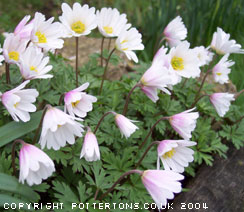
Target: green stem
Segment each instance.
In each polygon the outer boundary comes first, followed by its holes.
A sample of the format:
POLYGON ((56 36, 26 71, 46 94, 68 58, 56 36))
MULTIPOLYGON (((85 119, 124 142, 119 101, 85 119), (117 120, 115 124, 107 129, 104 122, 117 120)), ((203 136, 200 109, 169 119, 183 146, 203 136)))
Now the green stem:
POLYGON ((103 116, 102 116, 97 125, 94 131, 94 135, 95 134, 99 127, 104 118, 108 115, 112 113, 113 115, 113 112, 111 111, 106 112, 103 116))
POLYGON ((78 58, 79 44, 79 37, 74 38, 76 39, 76 87, 78 87, 78 73, 79 75, 78 70, 78 61, 79 63, 78 58))
POLYGON ((104 40, 105 38, 103 36, 101 44, 101 67, 103 67, 103 52, 104 40))
POLYGON ((10 76, 10 65, 7 63, 5 63, 5 67, 6 77, 6 83, 9 84, 11 83, 10 76))
POLYGON ((12 157, 12 164, 13 172, 13 176, 16 176, 17 178, 16 173, 15 158, 15 148, 17 143, 23 144, 26 142, 22 141, 24 140, 18 139, 13 142, 11 157, 12 157))
POLYGON ((206 96, 210 96, 208 94, 204 94, 202 95, 195 100, 193 104, 192 104, 190 108, 196 107, 195 106, 199 100, 206 96))
POLYGON ((100 96, 102 91, 104 81, 106 76, 106 74, 108 67, 109 62, 111 57, 113 53, 116 49, 114 48, 110 53, 107 61, 106 62, 106 66, 105 67, 103 76, 100 88, 99 93, 100 96))
POLYGON ((237 99, 244 91, 244 89, 235 94, 234 98, 237 99))

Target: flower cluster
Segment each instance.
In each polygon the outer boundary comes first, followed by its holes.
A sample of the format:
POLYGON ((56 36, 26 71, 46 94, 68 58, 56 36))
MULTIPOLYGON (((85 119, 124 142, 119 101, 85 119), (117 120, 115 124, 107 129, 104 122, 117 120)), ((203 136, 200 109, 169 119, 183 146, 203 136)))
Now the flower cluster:
MULTIPOLYGON (((229 82, 228 75, 231 71, 230 67, 235 63, 227 59, 231 53, 243 53, 242 47, 233 40, 229 40, 230 35, 218 28, 209 47, 199 46, 192 48, 187 40, 187 30, 180 16, 178 16, 165 27, 160 44, 165 40, 167 46, 160 46, 153 59, 152 63, 129 93, 126 99, 124 110, 122 114, 110 110, 102 116, 94 130, 81 123, 93 109, 94 104, 99 101, 96 97, 88 93, 89 81, 79 85, 77 67, 76 71, 76 87, 62 94, 60 100, 60 104, 64 101, 64 107, 46 105, 43 109, 43 113, 36 137, 41 129, 39 143, 42 150, 33 145, 21 141, 22 146, 19 155, 20 167, 19 180, 22 184, 26 181, 29 185, 38 184, 52 175, 55 171, 55 164, 43 150, 46 148, 58 151, 67 145, 74 145, 77 139, 82 137, 87 128, 80 155, 80 159, 90 162, 96 161, 102 158, 96 133, 101 123, 107 115, 112 114, 116 125, 123 136, 127 139, 139 129, 137 122, 126 117, 130 94, 138 87, 151 100, 155 103, 159 100, 158 90, 170 95, 175 86, 184 80, 201 77, 201 66, 210 65, 214 59, 215 53, 223 55, 222 59, 207 71, 191 109, 187 108, 182 112, 161 118, 154 124, 144 142, 140 143, 139 149, 142 149, 157 123, 162 120, 167 120, 176 133, 173 133, 183 139, 174 140, 170 139, 154 142, 158 143, 155 164, 155 170, 132 170, 127 173, 140 173, 142 182, 149 193, 159 208, 167 203, 167 199, 174 199, 174 193, 180 193, 183 187, 179 181, 184 179, 183 172, 194 159, 194 152, 192 148, 198 143, 190 140, 195 138, 193 132, 197 125, 197 120, 200 115, 197 111, 196 103, 201 99, 200 92, 207 74, 212 73, 215 82, 222 84, 229 82), (164 166, 160 170, 160 160, 164 166)), ((0 100, 15 122, 28 122, 31 118, 30 113, 36 112, 37 108, 34 104, 39 94, 36 88, 25 88, 33 79, 46 79, 56 77, 49 73, 53 67, 49 63, 48 52, 53 52, 63 47, 63 38, 75 37, 78 41, 79 36, 88 36, 96 27, 104 38, 115 38, 114 47, 107 59, 99 94, 101 94, 103 83, 110 58, 113 52, 117 50, 124 53, 128 59, 138 63, 138 58, 134 50, 143 50, 142 37, 138 30, 129 23, 125 14, 121 14, 116 8, 104 8, 97 10, 93 7, 76 3, 71 8, 66 2, 61 5, 62 14, 59 18, 60 22, 55 22, 53 16, 47 20, 43 14, 36 12, 32 20, 30 16, 25 16, 16 27, 13 33, 8 34, 0 51, 0 66, 5 60, 6 68, 7 83, 10 83, 9 65, 17 64, 24 81, 17 87, 0 94, 0 100)), ((208 96, 219 116, 223 117, 229 109, 231 101, 235 101, 235 94, 223 93, 203 94, 203 96, 208 96)), ((101 62, 104 58, 101 51, 101 62)))

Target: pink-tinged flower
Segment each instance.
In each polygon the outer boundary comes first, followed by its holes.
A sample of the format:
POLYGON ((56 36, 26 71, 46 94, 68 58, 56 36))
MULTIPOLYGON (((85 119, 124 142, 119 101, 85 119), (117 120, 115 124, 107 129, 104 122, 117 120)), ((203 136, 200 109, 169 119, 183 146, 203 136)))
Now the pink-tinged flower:
POLYGON ((29 20, 31 16, 29 15, 28 15, 24 17, 19 23, 16 27, 14 31, 15 36, 16 35, 20 35, 18 36, 22 39, 25 39, 30 40, 31 32, 33 28, 33 24, 31 20, 27 25, 27 23, 29 20))
POLYGON ((228 75, 231 71, 230 67, 236 63, 231 60, 228 61, 229 54, 227 54, 223 56, 220 61, 216 64, 212 70, 213 75, 215 82, 217 82, 221 84, 228 83, 229 79, 228 75))
POLYGON ((96 14, 97 18, 98 28, 101 34, 106 37, 116 37, 124 30, 126 30, 130 28, 131 26, 131 24, 127 24, 127 21, 126 14, 120 14, 118 10, 115 8, 102 8, 101 11, 97 11, 96 14))
POLYGON ((22 83, 22 84, 15 88, 2 94, 0 94, 0 98, 3 104, 10 114, 14 120, 14 121, 19 122, 19 118, 21 121, 26 122, 30 120, 30 117, 29 112, 35 112, 36 110, 36 106, 32 104, 36 101, 36 99, 39 94, 37 90, 35 89, 23 89, 29 82, 29 80, 22 83))
POLYGON ((244 50, 242 49, 240 44, 237 44, 235 40, 230 40, 230 34, 226 33, 220 28, 218 26, 217 31, 218 32, 214 32, 211 44, 211 48, 215 50, 218 54, 223 55, 227 54, 228 53, 244 53, 244 50))
POLYGON ((193 50, 197 56, 199 60, 199 65, 200 67, 206 65, 207 65, 212 61, 214 53, 213 53, 209 51, 208 50, 208 49, 203 46, 197 46, 199 47, 195 47, 193 50))
POLYGON ((130 135, 134 133, 137 129, 140 129, 137 126, 132 123, 133 122, 137 122, 133 120, 131 120, 120 114, 114 113, 115 117, 115 120, 116 124, 118 127, 121 133, 121 134, 123 138, 123 134, 126 138, 126 139, 130 137, 130 135))
POLYGON ((191 49, 190 48, 190 44, 186 41, 184 41, 180 43, 175 47, 171 48, 170 53, 169 51, 170 63, 171 67, 174 72, 178 75, 182 77, 189 78, 195 78, 200 76, 200 73, 201 71, 199 67, 199 60, 197 56, 193 50, 191 49))
POLYGON ((3 45, 3 54, 6 62, 12 64, 18 64, 21 56, 25 50, 27 42, 20 39, 19 35, 15 35, 12 33, 6 37, 6 38, 3 45))
MULTIPOLYGON (((3 55, 0 55, 0 65, 1 67, 3 60, 4 62, 4 58, 3 55)), ((2 49, 0 44, 0 53, 2 53, 2 49)))
POLYGON ((55 171, 55 167, 53 162, 46 153, 41 150, 33 145, 23 143, 22 147, 19 154, 20 167, 19 182, 20 182, 24 184, 25 179, 29 186, 31 186, 34 184, 41 184, 42 180, 44 180, 51 176, 54 171, 55 171))
POLYGON ((169 121, 174 130, 183 138, 186 140, 188 140, 192 137, 191 132, 194 131, 194 130, 196 126, 198 116, 199 118, 199 113, 197 112, 190 112, 196 109, 194 108, 188 110, 174 115, 169 118, 169 121))
POLYGON ((49 18, 51 19, 46 20, 45 16, 43 14, 36 12, 33 21, 33 29, 31 33, 31 39, 32 43, 46 51, 47 51, 55 49, 61 49, 63 46, 64 40, 60 39, 63 35, 63 28, 61 24, 62 23, 56 22, 53 23, 54 19, 54 17, 49 18))
POLYGON ((95 7, 88 8, 90 7, 86 4, 82 6, 78 3, 77 2, 73 4, 73 8, 72 8, 66 3, 62 3, 62 14, 59 18, 65 28, 67 32, 65 37, 70 37, 74 36, 77 37, 87 35, 91 33, 91 30, 95 29, 97 26, 95 11, 95 7))
POLYGON ((46 74, 52 69, 52 65, 47 65, 49 61, 49 57, 44 57, 44 53, 41 52, 41 49, 37 48, 38 47, 30 46, 32 47, 28 47, 21 56, 20 62, 19 66, 22 77, 27 80, 30 79, 41 79, 52 78, 53 76, 54 75, 46 74))
POLYGON ((194 151, 187 147, 196 145, 196 142, 189 141, 185 140, 164 140, 159 143, 157 150, 158 152, 158 156, 157 169, 161 168, 160 167, 160 163, 159 160, 161 159, 162 162, 165 170, 171 170, 180 173, 184 172, 184 167, 188 167, 189 163, 193 161, 194 157, 193 158, 194 151))
POLYGON ((83 145, 82 150, 80 156, 80 158, 85 157, 86 161, 90 161, 88 162, 100 160, 100 153, 98 144, 97 139, 94 133, 92 132, 91 131, 89 127, 88 130, 85 136, 83 145))
POLYGON ((83 127, 83 125, 76 121, 75 120, 82 120, 71 116, 65 113, 59 109, 49 106, 45 114, 44 119, 42 125, 42 130, 40 139, 39 143, 40 143, 42 150, 46 145, 48 149, 54 148, 52 149, 57 150, 61 149, 60 148, 65 146, 67 141, 70 145, 75 143, 75 137, 82 137, 82 132, 84 132, 83 127))
POLYGON ((210 100, 216 110, 216 111, 220 117, 223 117, 228 111, 231 104, 231 101, 235 101, 234 94, 224 93, 215 93, 210 96, 210 100))
POLYGON ((89 83, 87 82, 79 87, 66 93, 64 97, 65 107, 65 111, 66 113, 66 109, 70 115, 75 116, 76 114, 76 116, 84 118, 87 114, 87 112, 92 111, 93 107, 93 105, 92 104, 97 101, 97 98, 84 92, 81 91, 85 90, 89 85, 89 83))
POLYGON ((163 33, 167 42, 171 48, 172 47, 177 46, 180 42, 186 38, 187 34, 187 30, 183 22, 182 23, 182 18, 179 16, 178 16, 170 22, 165 28, 163 33))
POLYGON ((142 50, 144 49, 144 45, 142 43, 142 36, 138 31, 136 28, 132 28, 128 30, 123 30, 119 35, 115 42, 115 45, 116 49, 124 53, 129 60, 133 60, 136 64, 138 61, 138 59, 135 53, 134 54, 134 50, 142 50))
POLYGON ((141 178, 142 178, 142 182, 151 196, 152 198, 155 202, 159 209, 166 205, 167 203, 167 199, 173 199, 174 197, 174 193, 178 193, 182 191, 182 186, 180 182, 179 181, 184 179, 184 176, 178 173, 172 172, 174 171, 158 170, 148 170, 144 171, 141 178))

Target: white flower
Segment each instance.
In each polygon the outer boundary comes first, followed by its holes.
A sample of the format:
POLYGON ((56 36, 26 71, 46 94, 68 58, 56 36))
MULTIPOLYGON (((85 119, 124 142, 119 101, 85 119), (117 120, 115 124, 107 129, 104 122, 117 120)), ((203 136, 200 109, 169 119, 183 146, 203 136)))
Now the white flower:
POLYGON ((217 82, 221 84, 228 83, 229 79, 228 75, 231 71, 230 67, 236 63, 230 60, 228 61, 229 54, 225 54, 221 59, 214 67, 212 71, 215 82, 217 82))
POLYGON ((12 64, 18 64, 21 56, 24 51, 25 51, 26 45, 27 43, 24 41, 20 39, 19 35, 15 35, 12 33, 11 32, 6 38, 3 45, 3 54, 6 62, 12 64))
POLYGON ((70 115, 74 116, 76 115, 83 118, 87 115, 87 112, 92 111, 93 107, 92 103, 96 102, 97 100, 97 98, 84 92, 81 91, 85 90, 89 85, 89 83, 87 82, 79 87, 66 93, 64 97, 65 107, 65 111, 66 113, 66 109, 70 115))
POLYGON ((20 169, 19 178, 19 182, 20 182, 24 184, 25 179, 29 186, 31 186, 34 184, 41 184, 42 180, 44 180, 51 176, 54 171, 55 171, 55 167, 53 162, 46 153, 45 153, 38 148, 33 145, 23 143, 23 145, 20 151, 19 155, 20 169))
POLYGON ((176 47, 174 47, 170 50, 169 54, 171 67, 178 75, 187 78, 195 78, 200 76, 199 60, 197 56, 193 50, 188 48, 190 47, 190 45, 187 41, 183 41, 176 47))
POLYGON ((126 14, 120 14, 118 10, 115 7, 114 9, 110 8, 102 8, 101 11, 97 11, 96 14, 97 18, 98 28, 101 34, 106 37, 116 37, 124 30, 126 30, 130 28, 131 24, 127 24, 127 21, 126 14))
POLYGON ((116 44, 115 45, 118 50, 125 53, 125 54, 129 60, 132 60, 137 63, 138 61, 138 59, 136 55, 133 51, 134 50, 142 50, 144 49, 144 45, 142 43, 142 38, 141 40, 142 35, 138 32, 136 28, 130 28, 132 29, 122 31, 116 40, 116 44))
POLYGON ((44 57, 44 55, 39 48, 32 46, 33 47, 28 47, 25 51, 21 56, 20 63, 19 65, 22 77, 27 80, 27 79, 31 79, 44 78, 44 79, 53 77, 53 75, 46 74, 52 69, 52 65, 47 65, 49 61, 49 57, 44 57))
POLYGON ((229 53, 244 53, 244 50, 242 49, 240 44, 237 44, 235 40, 229 40, 230 38, 230 34, 226 33, 220 28, 218 26, 217 31, 218 32, 214 32, 211 44, 211 48, 215 50, 218 54, 223 55, 229 53))
POLYGON ((3 104, 6 108, 14 120, 14 121, 18 122, 20 118, 23 122, 26 122, 30 120, 30 117, 29 112, 34 112, 36 111, 36 107, 32 103, 36 102, 36 98, 39 94, 37 90, 35 89, 23 89, 29 82, 29 80, 22 83, 22 84, 15 88, 0 95, 1 100, 3 104))
POLYGON ((91 8, 86 4, 82 6, 78 3, 77 2, 73 4, 73 9, 66 3, 62 3, 62 16, 58 17, 66 29, 67 31, 67 37, 71 37, 73 36, 77 37, 90 34, 93 29, 97 27, 95 11, 94 7, 91 8))
POLYGON ((223 117, 229 109, 229 108, 231 104, 230 102, 235 100, 234 95, 235 94, 223 93, 215 93, 210 96, 210 100, 213 105, 215 108, 217 112, 220 117, 223 117))
MULTIPOLYGON (((0 55, 0 65, 1 67, 3 60, 4 62, 4 58, 3 55, 0 55)), ((1 43, 0 46, 0 53, 2 53, 1 43)))
POLYGON ((173 199, 174 197, 174 193, 178 193, 182 191, 182 186, 180 182, 177 182, 184 179, 184 176, 178 173, 172 172, 174 171, 158 170, 147 170, 145 171, 144 171, 141 178, 144 185, 159 209, 162 208, 167 205, 167 199, 173 199))
POLYGON ((39 143, 41 144, 41 149, 45 148, 46 145, 48 149, 52 148, 55 150, 59 150, 60 148, 65 146, 67 141, 70 145, 75 143, 75 136, 82 137, 83 127, 83 125, 78 122, 74 120, 78 118, 75 118, 65 113, 59 109, 49 106, 46 112, 43 120, 42 129, 41 135, 39 143))
POLYGON ((33 29, 31 35, 31 41, 37 46, 45 50, 46 51, 48 51, 52 49, 61 49, 63 46, 64 40, 60 39, 63 35, 63 31, 62 26, 59 22, 54 22, 53 24, 54 18, 54 17, 51 18, 47 20, 43 14, 36 12, 33 21, 33 29))
POLYGON ((177 46, 180 42, 186 38, 187 34, 187 30, 183 22, 182 23, 182 18, 179 16, 178 16, 170 22, 165 28, 163 33, 167 42, 171 48, 172 47, 177 46))
POLYGON ((31 16, 29 15, 28 15, 24 17, 19 23, 16 27, 14 31, 15 36, 16 35, 19 35, 21 39, 25 39, 30 40, 31 32, 33 28, 33 24, 32 21, 27 24, 27 23, 29 20, 31 16))
POLYGON ((191 137, 191 132, 195 129, 197 121, 198 116, 199 118, 199 113, 197 112, 190 112, 196 109, 195 108, 191 108, 193 109, 190 109, 180 113, 174 115, 169 118, 169 121, 171 125, 177 133, 179 133, 180 136, 186 140, 189 140, 192 136, 191 137))
POLYGON ((95 134, 92 132, 91 131, 89 127, 88 130, 85 136, 83 145, 82 150, 80 156, 80 158, 85 157, 86 161, 95 161, 100 160, 100 153, 98 143, 95 134))
POLYGON ((197 56, 199 60, 199 65, 200 67, 206 65, 207 65, 212 61, 213 57, 214 54, 207 49, 203 46, 197 46, 199 47, 195 47, 193 50, 197 56))
POLYGON ((126 139, 130 137, 130 135, 134 133, 137 129, 140 129, 137 126, 132 123, 133 122, 137 122, 132 120, 131 120, 120 114, 118 114, 114 113, 115 117, 115 120, 116 124, 118 127, 121 133, 121 134, 123 138, 123 134, 126 138, 126 139))
POLYGON ((165 170, 170 170, 181 173, 184 172, 184 167, 188 167, 189 163, 193 161, 194 159, 193 155, 194 151, 187 147, 196 145, 196 142, 189 141, 185 140, 164 140, 159 143, 157 150, 158 152, 158 160, 157 169, 159 169, 160 165, 159 158, 162 162, 165 170))

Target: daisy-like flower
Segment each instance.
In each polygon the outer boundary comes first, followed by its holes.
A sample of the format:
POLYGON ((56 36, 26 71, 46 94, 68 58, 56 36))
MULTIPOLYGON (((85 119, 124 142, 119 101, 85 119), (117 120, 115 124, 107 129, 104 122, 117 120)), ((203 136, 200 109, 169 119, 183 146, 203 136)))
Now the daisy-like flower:
POLYGON ((171 48, 172 47, 177 46, 179 43, 187 37, 187 30, 183 22, 182 23, 182 18, 179 16, 178 16, 170 22, 165 28, 163 33, 167 42, 171 48))
POLYGON ((22 39, 25 39, 30 40, 31 33, 33 28, 33 24, 31 20, 27 25, 27 23, 29 20, 31 16, 29 15, 28 15, 24 17, 19 23, 16 27, 14 31, 15 36, 16 35, 20 35, 18 36, 22 39))
POLYGON ((113 113, 115 116, 115 120, 116 124, 118 127, 121 133, 121 134, 123 138, 123 134, 126 138, 126 139, 130 137, 130 135, 134 133, 137 129, 140 129, 137 126, 132 123, 132 122, 136 122, 138 121, 131 120, 120 114, 114 113, 113 111, 113 113))
POLYGON ((134 50, 142 50, 144 49, 144 45, 142 43, 142 36, 138 31, 136 28, 132 28, 128 30, 123 30, 119 35, 117 39, 116 38, 115 46, 118 50, 125 53, 126 57, 130 60, 132 60, 137 63, 138 61, 138 59, 136 55, 133 51, 134 50))
POLYGON ((46 153, 41 150, 33 145, 22 142, 22 147, 19 154, 20 170, 19 178, 19 182, 20 182, 24 184, 25 179, 29 186, 31 186, 34 184, 41 184, 42 180, 44 180, 51 176, 54 171, 55 171, 55 167, 53 162, 46 153))
POLYGON ((208 49, 203 46, 198 46, 200 47, 195 47, 193 50, 197 56, 199 60, 199 65, 200 67, 206 65, 207 65, 212 61, 213 57, 214 54, 212 52, 208 51, 208 49))
POLYGON ((170 84, 172 80, 171 81, 171 77, 168 75, 168 71, 166 67, 160 66, 159 67, 158 63, 153 63, 151 67, 144 73, 140 81, 141 85, 141 90, 154 102, 156 102, 159 98, 157 93, 157 89, 161 90, 170 95, 169 89, 168 91, 167 89, 167 84, 170 84))
POLYGON ((174 130, 183 138, 186 140, 189 140, 192 136, 191 137, 191 132, 195 129, 197 120, 198 116, 199 118, 199 113, 197 112, 191 112, 196 109, 194 108, 188 110, 174 115, 169 118, 169 121, 174 130))
MULTIPOLYGON (((0 65, 1 67, 3 60, 4 62, 4 58, 3 55, 0 55, 0 65)), ((1 45, 0 43, 0 53, 2 53, 3 49, 2 51, 1 45)))
POLYGON ((218 26, 217 31, 218 32, 214 32, 211 44, 211 48, 215 50, 218 54, 223 55, 227 54, 228 53, 244 53, 244 50, 242 49, 240 44, 237 44, 235 40, 230 40, 230 34, 226 33, 220 28, 218 26))
POLYGON ((174 193, 180 193, 182 189, 181 183, 179 181, 184 179, 184 176, 178 173, 172 171, 160 170, 145 170, 141 176, 142 182, 156 204, 159 209, 164 207, 167 203, 167 199, 173 199, 174 197, 174 193))
POLYGON ((187 41, 182 41, 177 47, 173 47, 170 51, 169 54, 171 67, 175 72, 177 74, 182 77, 189 78, 195 78, 200 76, 199 60, 197 56, 193 50, 188 48, 190 47, 190 45, 187 41))
POLYGON ((3 45, 3 54, 6 62, 10 64, 18 64, 21 56, 24 51, 25 51, 26 45, 27 43, 24 41, 20 39, 19 35, 15 35, 12 33, 6 37, 6 38, 3 45))
POLYGON ((97 18, 98 28, 101 34, 106 37, 117 37, 121 32, 121 31, 129 29, 131 26, 131 24, 127 24, 127 21, 126 14, 120 14, 118 10, 115 7, 114 9, 110 8, 102 8, 101 11, 97 11, 96 14, 97 18))
POLYGON ((47 65, 49 61, 49 57, 44 57, 44 55, 39 48, 32 46, 30 48, 29 46, 21 56, 20 63, 19 65, 22 77, 27 80, 30 79, 44 78, 44 79, 53 77, 53 75, 47 74, 52 68, 52 65, 47 65))
POLYGON ((194 151, 187 147, 196 145, 196 142, 189 141, 185 140, 164 140, 159 143, 157 150, 158 152, 158 157, 157 168, 158 170, 160 168, 160 164, 159 160, 161 159, 162 162, 165 170, 170 170, 181 173, 184 172, 184 167, 188 167, 189 163, 193 161, 194 159, 193 155, 194 151))
POLYGON ((83 125, 76 121, 74 120, 82 120, 71 116, 58 109, 54 107, 48 106, 48 108, 46 112, 43 120, 42 129, 41 135, 39 143, 40 143, 42 150, 46 145, 48 149, 54 148, 52 149, 57 150, 61 149, 60 148, 65 146, 67 141, 70 145, 75 143, 75 137, 82 137, 83 127, 83 125))
POLYGON ((65 111, 66 113, 66 109, 70 115, 75 116, 76 114, 76 116, 84 118, 87 114, 87 112, 92 111, 93 107, 93 105, 92 104, 97 101, 97 98, 84 92, 81 91, 84 91, 89 85, 89 83, 87 82, 79 87, 66 93, 65 94, 64 98, 65 106, 65 111))
POLYGON ((3 104, 10 114, 14 120, 14 121, 19 122, 19 119, 23 121, 24 122, 30 121, 30 117, 29 112, 35 112, 36 110, 36 106, 32 104, 36 101, 36 99, 39 94, 37 90, 35 89, 22 89, 30 82, 29 80, 22 83, 22 84, 15 88, 2 94, 0 92, 0 98, 3 104))
POLYGON ((67 30, 67 37, 71 37, 73 36, 77 37, 90 34, 93 29, 97 27, 96 17, 95 13, 95 9, 94 7, 88 8, 90 7, 86 4, 82 6, 77 2, 73 4, 73 9, 66 3, 62 3, 62 16, 59 17, 59 19, 67 30))
POLYGON ((85 136, 83 145, 82 150, 80 156, 80 158, 85 157, 86 161, 90 161, 88 162, 100 160, 100 153, 98 144, 97 139, 95 135, 91 130, 89 127, 88 130, 85 136))
POLYGON ((36 12, 33 21, 33 29, 31 33, 31 41, 37 46, 45 50, 45 51, 49 51, 51 49, 61 49, 63 46, 64 40, 60 39, 63 35, 63 29, 61 23, 57 22, 53 23, 54 19, 54 17, 51 18, 47 20, 43 14, 36 12))
POLYGON ((231 104, 231 101, 235 101, 234 94, 226 93, 215 93, 210 96, 210 100, 216 110, 216 111, 220 117, 223 117, 228 111, 231 104))
POLYGON ((231 71, 230 67, 235 64, 235 62, 231 60, 228 61, 229 54, 225 54, 221 59, 214 67, 212 71, 215 82, 217 82, 221 84, 228 83, 229 79, 228 75, 231 71))

